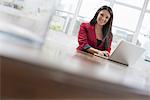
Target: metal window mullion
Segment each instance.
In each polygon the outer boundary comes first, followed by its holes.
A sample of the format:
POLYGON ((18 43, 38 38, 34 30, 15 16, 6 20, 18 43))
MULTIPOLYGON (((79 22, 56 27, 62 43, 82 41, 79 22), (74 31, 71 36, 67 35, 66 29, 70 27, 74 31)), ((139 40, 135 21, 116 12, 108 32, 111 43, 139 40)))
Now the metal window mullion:
POLYGON ((69 28, 67 34, 72 35, 73 34, 73 30, 76 23, 77 18, 81 7, 82 3, 83 0, 79 0, 74 14, 73 17, 73 18, 70 23, 71 23, 69 28))
POLYGON ((136 43, 138 36, 139 35, 142 24, 144 17, 144 15, 146 11, 147 5, 148 7, 148 1, 150 0, 145 0, 142 10, 140 15, 136 29, 134 34, 132 42, 135 43, 136 43))
POLYGON ((133 33, 134 33, 134 31, 124 28, 117 26, 113 25, 113 27, 123 30, 133 33))
POLYGON ((75 13, 70 12, 57 9, 56 11, 66 13, 72 15, 75 13))

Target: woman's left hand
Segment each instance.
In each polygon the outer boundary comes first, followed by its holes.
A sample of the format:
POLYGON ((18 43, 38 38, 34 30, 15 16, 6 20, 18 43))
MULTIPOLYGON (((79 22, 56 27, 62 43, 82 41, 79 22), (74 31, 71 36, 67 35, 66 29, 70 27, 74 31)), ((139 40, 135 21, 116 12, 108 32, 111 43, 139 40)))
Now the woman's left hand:
POLYGON ((102 51, 104 55, 104 56, 109 57, 109 52, 107 51, 102 51))

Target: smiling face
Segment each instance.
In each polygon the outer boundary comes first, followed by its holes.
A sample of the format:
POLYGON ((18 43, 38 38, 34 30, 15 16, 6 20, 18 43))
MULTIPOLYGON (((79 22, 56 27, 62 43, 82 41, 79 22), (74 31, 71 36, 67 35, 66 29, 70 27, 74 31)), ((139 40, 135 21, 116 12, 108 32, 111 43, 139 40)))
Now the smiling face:
POLYGON ((109 21, 110 17, 111 17, 109 12, 106 10, 101 10, 98 15, 97 18, 97 24, 102 26, 103 25, 104 25, 109 21))

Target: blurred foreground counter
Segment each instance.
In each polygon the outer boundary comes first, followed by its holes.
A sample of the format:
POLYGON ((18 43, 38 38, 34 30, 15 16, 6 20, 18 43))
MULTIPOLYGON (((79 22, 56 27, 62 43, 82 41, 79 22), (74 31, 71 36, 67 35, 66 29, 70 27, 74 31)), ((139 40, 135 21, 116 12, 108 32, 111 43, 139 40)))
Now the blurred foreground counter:
POLYGON ((1 99, 17 99, 21 98, 26 99, 38 99, 61 98, 89 98, 87 99, 98 98, 119 99, 119 100, 123 99, 150 100, 150 63, 146 62, 142 59, 140 59, 132 66, 127 66, 119 64, 81 52, 76 52, 76 44, 77 40, 71 37, 64 34, 55 34, 51 33, 49 38, 47 38, 44 45, 39 49, 21 45, 18 45, 4 41, 0 42, 0 65, 1 71, 0 69, 1 81, 1 99))

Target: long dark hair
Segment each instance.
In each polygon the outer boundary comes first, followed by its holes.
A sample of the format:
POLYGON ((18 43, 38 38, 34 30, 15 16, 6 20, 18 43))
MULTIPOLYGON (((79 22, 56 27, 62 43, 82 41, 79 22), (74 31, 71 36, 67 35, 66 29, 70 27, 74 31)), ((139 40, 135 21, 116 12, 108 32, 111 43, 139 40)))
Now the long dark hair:
POLYGON ((112 9, 108 6, 104 5, 106 6, 102 6, 102 7, 98 9, 93 18, 90 22, 91 25, 95 25, 97 23, 97 19, 98 15, 101 10, 107 10, 110 14, 110 18, 107 23, 103 26, 102 32, 103 36, 103 41, 105 41, 104 44, 105 42, 104 47, 103 49, 106 50, 106 49, 109 45, 110 39, 112 39, 113 35, 112 34, 112 29, 113 15, 112 9))

